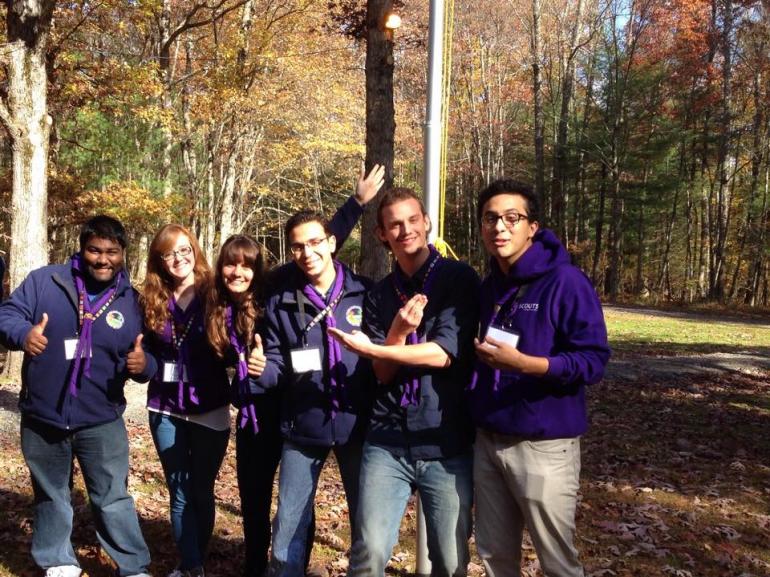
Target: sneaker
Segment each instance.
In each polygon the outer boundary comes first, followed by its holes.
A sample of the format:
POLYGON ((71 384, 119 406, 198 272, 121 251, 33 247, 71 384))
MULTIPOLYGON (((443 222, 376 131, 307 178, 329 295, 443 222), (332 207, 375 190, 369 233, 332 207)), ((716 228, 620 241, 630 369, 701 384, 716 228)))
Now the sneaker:
POLYGON ((72 565, 64 565, 60 566, 49 567, 46 571, 45 577, 79 577, 82 571, 80 567, 72 565))
POLYGON ((167 577, 185 577, 185 572, 184 572, 177 568, 167 575, 167 577))

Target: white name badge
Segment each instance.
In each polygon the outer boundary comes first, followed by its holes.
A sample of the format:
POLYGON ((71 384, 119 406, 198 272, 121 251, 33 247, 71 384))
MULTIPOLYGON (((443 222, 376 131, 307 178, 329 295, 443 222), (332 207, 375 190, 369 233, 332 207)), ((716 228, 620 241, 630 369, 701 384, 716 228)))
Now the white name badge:
MULTIPOLYGON (((179 382, 179 364, 172 362, 164 362, 163 371, 163 382, 179 382)), ((182 369, 183 379, 182 377, 183 382, 189 382, 187 371, 187 367, 183 365, 183 371, 182 369)))
POLYGON ((491 326, 487 330, 486 336, 491 338, 499 342, 504 343, 516 348, 519 340, 519 334, 512 332, 506 331, 497 327, 491 326))
POLYGON ((293 370, 296 373, 301 373, 313 371, 317 371, 322 369, 320 349, 318 348, 314 348, 310 349, 299 349, 291 351, 291 358, 293 370))
MULTIPOLYGON (((65 339, 64 343, 65 351, 65 359, 70 360, 74 359, 77 345, 79 339, 65 339)), ((86 358, 85 347, 81 352, 81 358, 86 358)))

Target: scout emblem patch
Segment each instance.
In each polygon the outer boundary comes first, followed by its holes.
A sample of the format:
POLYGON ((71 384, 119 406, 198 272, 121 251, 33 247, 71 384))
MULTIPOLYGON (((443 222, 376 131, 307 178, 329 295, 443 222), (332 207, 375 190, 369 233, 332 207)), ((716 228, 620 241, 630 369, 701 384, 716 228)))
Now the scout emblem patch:
POLYGON ((106 317, 106 321, 109 326, 114 329, 119 329, 125 324, 125 319, 121 312, 114 310, 107 313, 106 317))
POLYGON ((345 315, 346 321, 352 326, 356 327, 360 327, 362 322, 362 306, 355 305, 348 308, 345 315))

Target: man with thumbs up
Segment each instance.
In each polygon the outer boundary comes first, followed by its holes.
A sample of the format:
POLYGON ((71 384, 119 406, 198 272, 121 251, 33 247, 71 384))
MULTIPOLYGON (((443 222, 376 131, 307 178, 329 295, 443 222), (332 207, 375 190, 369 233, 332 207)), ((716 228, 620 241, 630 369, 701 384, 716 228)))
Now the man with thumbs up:
POLYGON ((333 258, 337 245, 336 238, 323 215, 310 211, 301 211, 290 218, 285 225, 285 235, 294 261, 275 272, 281 282, 275 293, 266 300, 263 339, 257 339, 248 362, 253 392, 260 393, 277 386, 282 386, 281 429, 285 440, 282 449, 277 513, 274 519, 272 553, 267 575, 274 577, 304 577, 308 527, 311 525, 317 481, 330 450, 334 451, 346 493, 350 519, 354 519, 358 500, 358 482, 363 438, 370 408, 373 375, 369 361, 342 349, 327 331, 337 326, 348 332, 361 326, 363 299, 371 283, 368 279, 358 276, 333 258))
POLYGON ((0 340, 8 349, 25 351, 20 399, 21 423, 21 447, 31 475, 35 500, 32 556, 48 577, 78 577, 82 571, 70 541, 73 512, 69 498, 73 458, 77 458, 85 480, 100 545, 114 560, 120 577, 146 575, 150 555, 141 533, 134 504, 127 490, 128 467, 128 439, 122 416, 126 403, 123 392, 127 377, 146 382, 158 368, 153 356, 145 354, 142 345, 142 318, 135 293, 124 269, 126 234, 121 222, 106 216, 96 216, 81 226, 80 249, 67 264, 46 266, 32 272, 0 307, 0 340))

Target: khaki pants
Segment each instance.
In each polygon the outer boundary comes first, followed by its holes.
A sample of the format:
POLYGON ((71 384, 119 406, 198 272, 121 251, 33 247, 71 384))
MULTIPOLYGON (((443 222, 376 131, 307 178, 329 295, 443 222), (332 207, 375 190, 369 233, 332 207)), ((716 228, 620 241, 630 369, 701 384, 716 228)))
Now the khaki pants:
POLYGON ((530 534, 543 570, 546 577, 583 577, 584 573, 573 542, 575 533, 575 514, 580 468, 580 443, 578 438, 532 441, 485 431, 478 429, 474 457, 474 474, 476 509, 476 538, 478 552, 484 564, 488 577, 520 577, 522 533, 525 526, 530 534))

